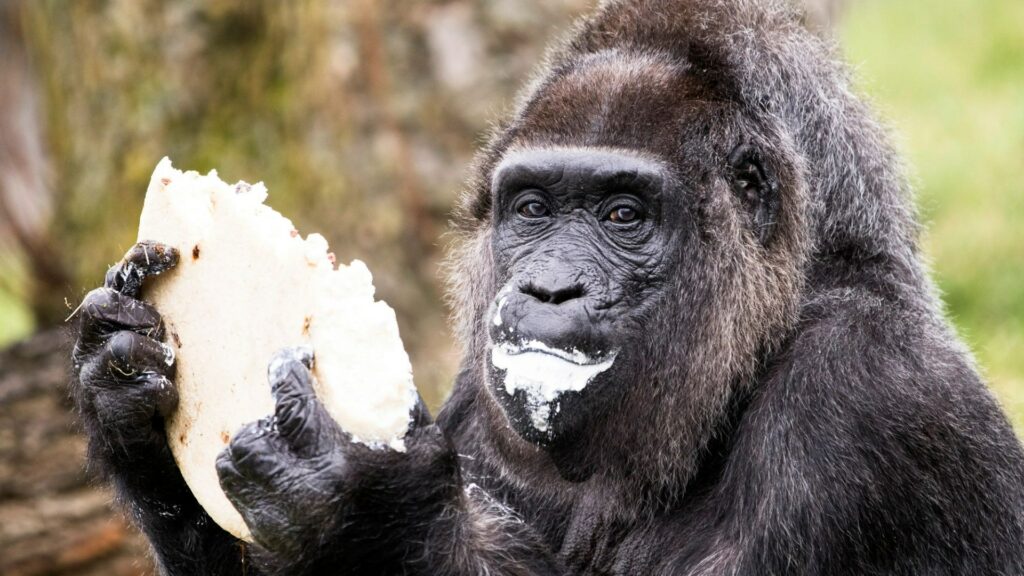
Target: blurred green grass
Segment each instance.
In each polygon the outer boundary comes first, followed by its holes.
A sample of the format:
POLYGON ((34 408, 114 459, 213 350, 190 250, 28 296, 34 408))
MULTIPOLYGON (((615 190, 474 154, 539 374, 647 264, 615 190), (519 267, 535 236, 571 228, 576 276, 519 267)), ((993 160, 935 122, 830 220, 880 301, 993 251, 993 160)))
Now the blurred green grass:
POLYGON ((928 0, 858 0, 853 2, 839 29, 840 42, 864 92, 870 95, 896 134, 917 181, 917 202, 926 231, 922 241, 948 312, 1019 431, 1024 433, 1024 225, 1024 31, 1024 3, 1019 0, 947 0, 938 5, 928 0))
POLYGON ((20 284, 15 282, 24 275, 16 266, 0 263, 0 277, 8 279, 4 285, 0 285, 0 346, 28 335, 33 330, 33 320, 27 305, 19 295, 21 293, 20 284), (5 284, 11 284, 10 289, 5 284))

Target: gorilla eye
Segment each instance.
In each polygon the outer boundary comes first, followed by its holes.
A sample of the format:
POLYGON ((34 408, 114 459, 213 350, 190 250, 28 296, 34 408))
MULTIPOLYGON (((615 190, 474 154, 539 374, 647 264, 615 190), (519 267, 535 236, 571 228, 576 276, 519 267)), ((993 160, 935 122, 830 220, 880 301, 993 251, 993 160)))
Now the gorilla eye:
POLYGON ((526 218, 541 218, 550 215, 548 208, 540 202, 536 201, 529 201, 519 206, 517 210, 518 214, 526 218))
POLYGON ((618 206, 609 213, 608 218, 612 222, 620 224, 625 224, 633 222, 640 217, 639 212, 630 206, 618 206))

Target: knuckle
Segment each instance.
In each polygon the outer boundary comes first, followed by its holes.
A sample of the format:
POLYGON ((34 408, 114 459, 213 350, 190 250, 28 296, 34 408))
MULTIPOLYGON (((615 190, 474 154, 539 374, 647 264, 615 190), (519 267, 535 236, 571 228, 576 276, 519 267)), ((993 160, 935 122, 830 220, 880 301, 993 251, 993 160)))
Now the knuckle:
POLYGON ((82 300, 79 341, 92 341, 101 339, 110 333, 127 329, 155 338, 162 337, 164 328, 161 316, 153 306, 141 300, 124 295, 110 288, 104 287, 92 291, 82 300))
POLYGON ((137 327, 152 325, 158 322, 160 317, 155 308, 141 300, 127 296, 119 295, 115 300, 116 305, 110 309, 114 314, 117 322, 123 325, 137 327))
POLYGON ((247 450, 237 454, 233 454, 234 463, 241 474, 251 477, 274 477, 279 466, 280 457, 274 452, 268 449, 270 447, 263 443, 257 443, 249 446, 247 450))
POLYGON ((101 287, 90 291, 83 300, 79 308, 80 319, 79 324, 81 333, 79 338, 89 338, 94 337, 104 330, 107 324, 103 321, 110 315, 110 311, 117 307, 116 292, 106 287, 101 287))
POLYGON ((123 330, 113 333, 110 337, 107 344, 107 348, 109 352, 116 360, 127 364, 139 343, 138 342, 139 336, 132 332, 123 330))
POLYGON ((251 477, 258 477, 271 481, 283 473, 287 467, 287 450, 273 429, 273 425, 264 420, 246 425, 237 433, 228 446, 229 456, 235 469, 241 474, 251 477))
POLYGON ((105 355, 109 375, 116 380, 137 379, 153 373, 161 373, 160 366, 154 354, 150 350, 151 346, 156 346, 155 342, 148 346, 149 339, 127 330, 122 330, 111 335, 107 342, 105 355))
POLYGON ((109 307, 116 298, 117 292, 105 286, 92 289, 84 298, 82 304, 82 312, 87 315, 93 316, 100 314, 109 307))
POLYGON ((234 464, 231 447, 229 446, 221 451, 217 456, 215 460, 215 468, 222 485, 229 481, 235 481, 239 476, 234 464))
POLYGON ((226 450, 229 457, 236 463, 247 457, 251 453, 259 450, 265 433, 261 429, 261 425, 257 422, 253 422, 245 425, 236 432, 232 437, 226 450))

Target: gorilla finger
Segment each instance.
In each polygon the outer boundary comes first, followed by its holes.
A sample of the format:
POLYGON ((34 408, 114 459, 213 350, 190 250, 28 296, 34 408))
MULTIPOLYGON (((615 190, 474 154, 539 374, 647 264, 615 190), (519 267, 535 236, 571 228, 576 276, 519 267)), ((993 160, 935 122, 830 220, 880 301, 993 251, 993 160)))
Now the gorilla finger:
POLYGON ((151 373, 140 377, 136 385, 117 387, 93 387, 79 404, 87 409, 83 409, 84 416, 99 425, 106 437, 116 439, 117 443, 124 446, 150 443, 154 435, 162 437, 162 428, 155 416, 167 417, 177 406, 178 398, 176 389, 171 381, 164 376, 151 373))
POLYGON ((149 374, 159 374, 171 379, 175 372, 175 356, 172 348, 156 340, 127 330, 112 334, 98 357, 107 369, 107 374, 112 381, 137 381, 149 374))
POLYGON ((256 543, 269 550, 276 550, 276 541, 272 536, 287 526, 287 520, 275 506, 268 505, 267 498, 275 496, 277 491, 268 491, 265 486, 246 477, 237 469, 227 450, 223 450, 216 459, 215 466, 221 488, 230 502, 242 517, 256 543))
POLYGON ((85 407, 91 407, 94 412, 142 410, 148 418, 155 412, 166 417, 177 407, 178 399, 177 390, 172 380, 165 375, 151 371, 139 371, 129 379, 111 379, 110 374, 110 358, 99 357, 90 361, 82 370, 81 384, 76 392, 76 397, 80 399, 85 407))
POLYGON ((219 483, 228 500, 243 517, 247 525, 251 525, 250 518, 253 509, 258 507, 259 501, 258 495, 266 490, 262 488, 262 483, 258 483, 242 474, 235 464, 229 449, 225 448, 216 456, 215 467, 219 483))
POLYGON ((272 358, 268 368, 268 377, 275 402, 276 430, 297 456, 306 457, 317 455, 329 450, 338 429, 314 392, 314 378, 310 370, 313 360, 312 350, 307 347, 284 348, 272 358))
POLYGON ((215 467, 221 487, 231 501, 237 508, 238 504, 235 500, 235 495, 239 493, 247 481, 245 480, 235 465, 229 449, 225 447, 217 456, 215 460, 215 467))
POLYGON ((156 376, 162 376, 169 381, 173 378, 176 369, 172 350, 164 344, 129 331, 120 331, 110 337, 97 353, 79 354, 77 350, 76 367, 78 373, 73 390, 80 398, 88 398, 105 390, 131 390, 156 376))
POLYGON ((136 244, 128 251, 120 262, 108 270, 105 279, 105 286, 131 297, 138 297, 145 278, 152 275, 157 275, 173 267, 177 264, 179 256, 176 249, 167 245, 151 241, 143 241, 136 244))
POLYGON ((282 476, 291 465, 288 449, 275 432, 274 418, 269 416, 258 421, 246 424, 234 434, 228 446, 220 454, 229 459, 232 467, 241 475, 251 480, 270 485, 275 478, 282 476))
POLYGON ((157 413, 166 418, 177 408, 178 402, 178 395, 177 390, 173 382, 168 378, 161 374, 147 374, 144 378, 140 393, 146 396, 152 403, 156 409, 157 413))
POLYGON ((122 294, 110 288, 102 287, 93 290, 86 295, 80 307, 80 340, 83 347, 101 342, 111 332, 122 330, 129 330, 157 340, 162 340, 164 333, 164 327, 161 316, 153 306, 143 301, 122 294))

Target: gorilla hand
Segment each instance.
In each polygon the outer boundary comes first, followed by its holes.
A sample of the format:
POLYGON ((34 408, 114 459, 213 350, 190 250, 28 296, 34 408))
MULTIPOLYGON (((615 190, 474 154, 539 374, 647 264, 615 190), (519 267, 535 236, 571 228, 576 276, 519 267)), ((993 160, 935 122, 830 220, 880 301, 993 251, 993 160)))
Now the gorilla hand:
POLYGON ((406 440, 406 452, 370 447, 354 441, 335 423, 313 392, 312 353, 306 348, 283 349, 271 360, 268 375, 276 405, 275 414, 241 428, 218 458, 217 469, 223 489, 249 526, 255 543, 266 552, 265 561, 286 573, 403 573, 410 558, 422 557, 431 530, 444 532, 443 511, 457 503, 460 492, 456 453, 420 406, 406 440))
POLYGON ((163 420, 177 405, 177 394, 173 382, 175 367, 172 350, 163 344, 164 326, 159 313, 149 304, 138 299, 144 278, 172 269, 179 259, 176 249, 153 242, 140 242, 131 248, 122 260, 107 272, 104 286, 88 293, 80 308, 79 335, 73 351, 72 393, 89 441, 89 458, 114 485, 120 499, 126 503, 133 516, 152 543, 164 574, 240 574, 242 563, 233 539, 215 525, 200 507, 181 477, 166 442, 163 420))
MULTIPOLYGON (((90 291, 80 307, 79 337, 73 352, 74 371, 73 394, 89 439, 91 461, 98 464, 120 484, 139 481, 139 473, 158 481, 176 469, 165 442, 162 420, 176 405, 177 397, 173 382, 175 368, 172 350, 162 344, 164 327, 159 313, 149 304, 137 299, 145 277, 163 272, 175 266, 179 256, 174 249, 160 244, 144 242, 132 246, 121 262, 109 269, 103 287, 90 291)), ((160 502, 165 494, 155 493, 146 486, 145 492, 160 502)))

